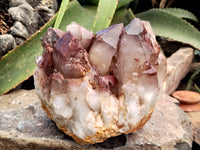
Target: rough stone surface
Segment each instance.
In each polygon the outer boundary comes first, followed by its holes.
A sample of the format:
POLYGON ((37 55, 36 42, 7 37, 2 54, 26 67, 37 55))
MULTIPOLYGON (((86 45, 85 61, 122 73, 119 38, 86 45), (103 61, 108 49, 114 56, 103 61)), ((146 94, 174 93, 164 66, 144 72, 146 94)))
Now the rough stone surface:
POLYGON ((14 20, 22 22, 27 28, 29 32, 30 33, 32 34, 38 30, 41 25, 42 24, 43 24, 42 20, 41 20, 39 15, 36 11, 35 13, 34 10, 32 6, 27 3, 23 3, 25 4, 22 4, 16 7, 12 7, 8 9, 9 14, 11 15, 14 20))
MULTIPOLYGON (((48 21, 57 11, 59 6, 57 0, 12 0, 9 2, 9 6, 12 7, 17 7, 24 4, 27 5, 28 5, 35 9, 35 13, 36 11, 41 17, 44 21, 48 21)), ((29 7, 28 9, 30 9, 29 7)), ((17 19, 19 19, 18 17, 17 19)))
POLYGON ((11 31, 10 35, 0 36, 0 58, 4 55, 10 50, 14 48, 17 45, 19 45, 23 43, 28 37, 35 32, 46 22, 57 12, 59 6, 57 0, 9 0, 9 12, 15 22, 13 27, 11 27, 11 31), (3 46, 2 44, 3 41, 3 46))
POLYGON ((192 137, 192 130, 189 118, 178 106, 173 103, 175 101, 169 96, 165 95, 156 105, 153 113, 151 119, 147 122, 143 128, 134 133, 127 135, 120 135, 120 136, 111 138, 102 143, 91 145, 82 146, 76 143, 68 136, 63 133, 57 129, 56 125, 48 118, 41 108, 40 103, 34 90, 27 91, 25 90, 20 90, 0 97, 0 144, 1 150, 9 150, 17 149, 15 150, 28 149, 30 150, 35 149, 49 149, 47 150, 56 149, 108 149, 127 150, 131 149, 136 150, 161 150, 175 150, 177 149, 182 150, 183 147, 187 149, 187 150, 191 149, 192 137))
POLYGON ((36 8, 36 9, 38 13, 44 20, 44 21, 48 21, 52 16, 53 18, 53 15, 57 12, 58 8, 58 4, 57 0, 41 0, 40 6, 39 4, 36 8))
POLYGON ((9 7, 15 7, 25 3, 27 3, 27 1, 25 0, 10 0, 9 5, 9 7))
POLYGON ((188 72, 190 68, 190 65, 193 59, 194 51, 192 48, 186 47, 188 48, 182 48, 180 49, 172 55, 167 59, 167 74, 165 82, 165 93, 169 95, 177 88, 181 80, 182 79, 183 79, 188 72))
POLYGON ((0 58, 6 53, 10 50, 14 48, 16 45, 15 41, 13 36, 9 34, 3 34, 5 35, 0 35, 0 58))
POLYGON ((27 4, 28 3, 34 8, 40 4, 41 2, 42 1, 50 1, 52 0, 26 0, 27 4))
MULTIPOLYGON (((42 2, 40 1, 45 1, 45 0, 10 0, 9 5, 11 7, 15 7, 25 3, 27 3, 33 7, 34 8, 40 4, 42 2)), ((50 0, 47 0, 48 1, 50 0)))
POLYGON ((176 148, 179 150, 183 150, 181 148, 182 146, 186 147, 187 150, 191 149, 192 133, 191 122, 190 124, 189 118, 182 110, 173 103, 171 102, 173 98, 167 95, 164 95, 162 99, 158 102, 154 110, 154 112, 152 118, 147 122, 143 128, 132 134, 127 135, 127 147, 129 147, 133 148, 133 150, 143 149, 147 150, 156 149, 168 150, 172 150, 176 148))
POLYGON ((54 10, 56 12, 57 11, 59 6, 58 5, 58 0, 39 0, 41 1, 40 4, 44 6, 46 6, 50 9, 54 10))
POLYGON ((55 12, 54 10, 47 7, 48 6, 43 6, 41 5, 37 7, 37 10, 39 14, 44 20, 44 21, 48 21, 51 17, 54 17, 52 16, 56 13, 55 12))
POLYGON ((23 38, 19 37, 15 37, 15 41, 17 45, 23 44, 22 43, 26 40, 23 38))
POLYGON ((18 21, 17 20, 12 28, 11 26, 11 34, 15 36, 20 37, 27 39, 30 35, 28 32, 27 28, 20 22, 18 21))

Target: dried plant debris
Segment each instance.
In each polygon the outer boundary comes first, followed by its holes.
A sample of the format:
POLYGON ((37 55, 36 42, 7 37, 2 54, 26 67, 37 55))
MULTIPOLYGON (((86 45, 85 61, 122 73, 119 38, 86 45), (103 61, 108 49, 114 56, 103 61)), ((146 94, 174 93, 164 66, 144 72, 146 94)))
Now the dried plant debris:
POLYGON ((96 33, 96 35, 75 23, 68 25, 66 33, 60 30, 52 28, 49 28, 42 40, 42 45, 44 50, 42 56, 37 57, 36 61, 37 67, 34 76, 35 85, 37 93, 41 101, 43 108, 47 114, 56 124, 62 131, 71 136, 80 144, 91 144, 103 141, 110 137, 119 135, 123 133, 131 133, 142 127, 149 119, 152 113, 154 105, 163 93, 163 82, 166 72, 166 61, 164 56, 160 53, 159 46, 156 41, 155 36, 149 23, 136 18, 130 24, 125 27, 121 24, 117 24, 96 33))
POLYGON ((0 3, 0 35, 9 33, 10 32, 10 28, 13 24, 13 21, 7 10, 9 6, 9 2, 5 0, 1 0, 0 3))

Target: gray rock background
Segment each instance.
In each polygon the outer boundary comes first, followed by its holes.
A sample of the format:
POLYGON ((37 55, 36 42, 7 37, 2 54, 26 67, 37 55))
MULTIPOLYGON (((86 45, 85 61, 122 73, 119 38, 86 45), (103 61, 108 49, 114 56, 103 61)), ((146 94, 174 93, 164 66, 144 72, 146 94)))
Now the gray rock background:
POLYGON ((3 34, 5 35, 0 35, 0 49, 1 47, 0 54, 0 58, 4 55, 6 54, 8 49, 10 50, 16 47, 16 43, 14 37, 10 34, 3 34))
POLYGON ((43 25, 57 12, 58 8, 58 4, 57 0, 10 0, 9 3, 10 8, 8 10, 9 13, 14 21, 15 21, 13 26, 11 28, 11 33, 7 35, 0 35, 0 58, 10 50, 12 50, 16 45, 20 45, 34 33, 39 30, 39 28, 43 25), (14 36, 14 41, 13 39, 14 36))
POLYGON ((50 120, 40 106, 40 102, 36 95, 35 90, 18 90, 6 95, 0 96, 0 144, 1 150, 17 150, 26 149, 30 150, 37 149, 46 149, 50 150, 57 149, 64 149, 68 150, 75 149, 108 149, 127 150, 131 149, 136 150, 177 150, 175 149, 181 150, 184 148, 190 150, 192 146, 192 129, 189 118, 174 102, 175 101, 172 97, 165 95, 160 99, 156 105, 153 113, 151 119, 147 122, 143 128, 139 130, 134 133, 111 138, 102 143, 98 143, 93 145, 87 145, 83 146, 78 144, 72 140, 72 138, 66 135, 59 130, 56 126, 53 121, 50 120))

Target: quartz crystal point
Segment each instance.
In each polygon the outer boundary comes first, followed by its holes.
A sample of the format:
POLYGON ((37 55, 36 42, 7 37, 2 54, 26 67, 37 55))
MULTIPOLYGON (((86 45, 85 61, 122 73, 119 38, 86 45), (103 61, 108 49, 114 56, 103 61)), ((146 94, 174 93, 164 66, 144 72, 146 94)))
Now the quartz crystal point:
POLYGON ((94 36, 93 33, 94 32, 89 31, 83 27, 74 22, 71 23, 71 24, 66 27, 67 31, 70 31, 73 36, 79 40, 81 44, 84 49, 88 49, 94 36))
POLYGON ((149 120, 155 104, 162 94, 163 81, 166 73, 166 62, 164 57, 160 54, 158 45, 156 41, 155 36, 149 23, 136 18, 130 24, 125 27, 121 23, 100 31, 96 35, 75 23, 70 24, 67 28, 67 32, 65 33, 57 29, 50 28, 44 36, 42 40, 42 44, 44 51, 42 56, 37 57, 36 62, 37 66, 34 77, 36 91, 41 101, 42 107, 47 114, 64 133, 73 137, 75 141, 81 144, 91 144, 103 141, 110 137, 119 135, 123 133, 127 134, 133 132, 142 127, 149 120))
POLYGON ((117 50, 118 40, 119 42, 119 37, 121 34, 123 28, 123 24, 116 24, 118 25, 114 25, 104 30, 97 32, 97 33, 96 37, 91 46, 89 52, 89 58, 91 62, 96 68, 100 75, 106 75, 108 72, 111 62, 112 59, 117 50))

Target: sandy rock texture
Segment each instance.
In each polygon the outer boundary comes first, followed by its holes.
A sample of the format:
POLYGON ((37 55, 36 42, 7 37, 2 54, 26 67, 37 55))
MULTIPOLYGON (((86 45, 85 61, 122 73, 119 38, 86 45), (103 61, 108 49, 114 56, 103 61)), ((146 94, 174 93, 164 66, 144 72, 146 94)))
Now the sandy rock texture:
POLYGON ((166 95, 159 100, 155 107, 154 111, 150 120, 145 124, 143 128, 134 133, 126 135, 122 135, 112 138, 108 139, 102 143, 92 145, 88 145, 82 146, 76 143, 71 137, 67 136, 59 130, 53 122, 47 117, 45 113, 40 106, 40 102, 36 95, 35 90, 19 90, 6 95, 0 97, 0 144, 1 150, 16 150, 27 149, 31 150, 40 149, 49 149, 47 150, 60 149, 66 150, 75 149, 79 150, 88 149, 90 150, 95 149, 106 149, 129 150, 131 149, 136 150, 146 150, 150 149, 157 150, 181 150, 184 148, 187 150, 191 149, 192 139, 192 130, 189 118, 174 102, 177 102, 171 97, 166 95))
POLYGON ((194 54, 194 50, 192 48, 186 47, 185 48, 181 48, 172 55, 167 59, 167 73, 165 83, 165 88, 164 86, 165 92, 165 93, 169 95, 174 91, 175 91, 179 84, 181 80, 185 77, 188 72, 190 68, 191 63, 193 59, 194 54))

